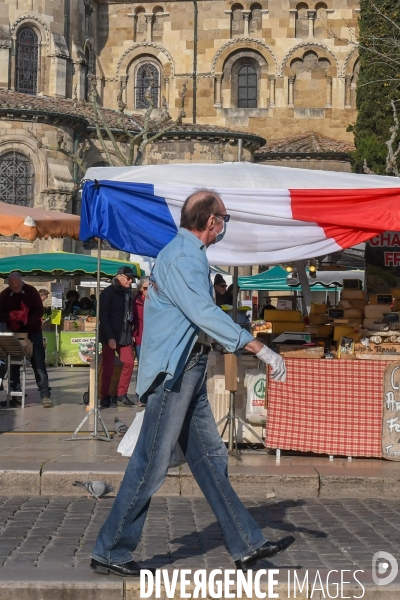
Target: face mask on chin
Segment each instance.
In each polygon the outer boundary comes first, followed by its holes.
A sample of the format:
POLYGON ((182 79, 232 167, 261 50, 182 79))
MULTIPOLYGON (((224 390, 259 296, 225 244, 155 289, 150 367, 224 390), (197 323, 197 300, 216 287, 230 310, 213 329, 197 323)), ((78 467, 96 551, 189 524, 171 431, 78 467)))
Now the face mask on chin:
POLYGON ((225 221, 223 223, 223 230, 219 233, 216 234, 215 243, 221 242, 224 237, 226 232, 226 225, 227 225, 225 221))

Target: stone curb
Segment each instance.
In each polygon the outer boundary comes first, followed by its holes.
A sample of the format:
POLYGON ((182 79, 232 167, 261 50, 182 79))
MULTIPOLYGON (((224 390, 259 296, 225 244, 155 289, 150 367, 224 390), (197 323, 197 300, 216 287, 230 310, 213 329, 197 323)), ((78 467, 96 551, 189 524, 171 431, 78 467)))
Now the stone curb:
MULTIPOLYGON (((369 470, 358 469, 350 470, 334 467, 293 467, 269 465, 264 468, 233 466, 229 468, 231 482, 238 495, 252 496, 273 495, 283 498, 313 497, 346 498, 391 498, 395 495, 400 495, 400 478, 397 473, 388 473, 372 476, 369 470)), ((3 462, 0 468, 0 494, 13 495, 77 496, 77 488, 72 485, 75 480, 87 481, 97 479, 105 480, 118 490, 124 474, 124 466, 119 463, 87 463, 47 462, 42 465, 21 461, 3 462)), ((165 482, 156 494, 189 497, 203 496, 187 465, 183 467, 169 470, 165 482)))

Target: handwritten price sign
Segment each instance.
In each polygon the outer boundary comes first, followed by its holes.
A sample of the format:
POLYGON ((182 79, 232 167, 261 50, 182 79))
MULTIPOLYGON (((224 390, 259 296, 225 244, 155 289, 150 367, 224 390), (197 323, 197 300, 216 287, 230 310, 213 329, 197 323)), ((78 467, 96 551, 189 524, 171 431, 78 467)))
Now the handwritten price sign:
POLYGON ((385 459, 396 461, 400 461, 400 363, 391 363, 385 368, 383 398, 383 411, 382 434, 382 454, 385 459))

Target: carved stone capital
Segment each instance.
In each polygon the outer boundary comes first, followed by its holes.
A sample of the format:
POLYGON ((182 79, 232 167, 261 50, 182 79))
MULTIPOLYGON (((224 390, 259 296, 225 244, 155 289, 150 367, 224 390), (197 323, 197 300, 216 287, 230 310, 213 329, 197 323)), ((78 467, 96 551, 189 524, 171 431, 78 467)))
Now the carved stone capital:
POLYGON ((63 193, 55 192, 48 194, 48 201, 49 209, 55 211, 61 212, 65 212, 66 208, 68 204, 72 198, 72 193, 63 193))

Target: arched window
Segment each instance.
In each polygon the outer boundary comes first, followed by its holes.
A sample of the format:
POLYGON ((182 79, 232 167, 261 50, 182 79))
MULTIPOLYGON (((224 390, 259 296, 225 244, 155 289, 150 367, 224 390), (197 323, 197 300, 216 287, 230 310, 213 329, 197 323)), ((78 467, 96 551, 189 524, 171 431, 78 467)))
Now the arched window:
POLYGON ((238 75, 238 108, 257 108, 257 73, 254 67, 249 64, 245 64, 240 69, 238 75))
POLYGON ((15 151, 11 151, 0 156, 0 201, 11 204, 15 204, 25 206, 31 206, 33 199, 33 169, 30 159, 24 155, 15 151))
POLYGON ((145 94, 151 82, 153 83, 151 94, 153 102, 154 108, 159 108, 160 78, 158 69, 153 63, 149 62, 145 62, 140 65, 137 71, 136 77, 135 96, 135 109, 144 109, 148 108, 148 103, 145 98, 145 94))
POLYGON ((37 93, 38 52, 38 37, 34 30, 28 26, 19 30, 17 37, 16 52, 15 90, 19 92, 33 95, 37 93))

